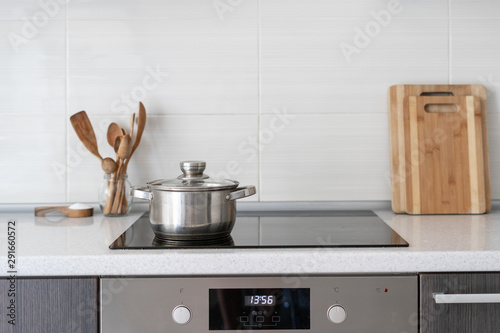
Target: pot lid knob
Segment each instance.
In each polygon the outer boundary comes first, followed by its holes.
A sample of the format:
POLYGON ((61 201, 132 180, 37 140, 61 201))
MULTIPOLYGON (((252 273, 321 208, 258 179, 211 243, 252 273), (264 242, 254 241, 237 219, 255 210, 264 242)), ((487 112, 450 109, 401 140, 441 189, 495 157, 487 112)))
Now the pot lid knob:
POLYGON ((184 179, 185 178, 198 178, 204 176, 203 173, 206 167, 206 162, 204 161, 183 161, 181 162, 180 163, 180 169, 182 170, 184 179))
POLYGON ((182 161, 180 164, 180 169, 182 170, 183 174, 174 179, 160 179, 146 183, 151 190, 170 191, 191 191, 195 192, 200 191, 208 191, 228 189, 235 189, 240 184, 236 181, 222 178, 211 177, 203 173, 206 166, 206 161, 182 161))

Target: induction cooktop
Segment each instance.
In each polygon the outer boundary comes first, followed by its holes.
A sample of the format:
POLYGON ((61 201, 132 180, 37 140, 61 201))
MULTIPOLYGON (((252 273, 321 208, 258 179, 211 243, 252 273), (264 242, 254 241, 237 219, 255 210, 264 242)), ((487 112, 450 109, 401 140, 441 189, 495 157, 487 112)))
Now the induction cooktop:
POLYGON ((334 211, 283 211, 261 212, 238 212, 234 227, 230 237, 222 239, 203 241, 168 241, 157 239, 151 227, 149 219, 149 212, 144 214, 109 246, 110 249, 135 250, 159 249, 234 248, 336 248, 397 247, 409 247, 408 243, 372 211, 342 211, 336 210, 334 211))

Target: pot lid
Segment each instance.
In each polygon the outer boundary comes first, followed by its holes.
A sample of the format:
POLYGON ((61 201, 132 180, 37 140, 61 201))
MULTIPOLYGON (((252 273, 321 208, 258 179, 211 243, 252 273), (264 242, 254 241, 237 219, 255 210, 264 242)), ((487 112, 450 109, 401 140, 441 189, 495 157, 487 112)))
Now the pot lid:
POLYGON ((204 174, 203 172, 206 166, 206 162, 202 161, 184 161, 180 163, 180 169, 182 170, 183 174, 174 179, 159 179, 146 184, 152 189, 172 191, 203 191, 218 190, 235 188, 240 184, 236 181, 227 179, 210 177, 204 174))

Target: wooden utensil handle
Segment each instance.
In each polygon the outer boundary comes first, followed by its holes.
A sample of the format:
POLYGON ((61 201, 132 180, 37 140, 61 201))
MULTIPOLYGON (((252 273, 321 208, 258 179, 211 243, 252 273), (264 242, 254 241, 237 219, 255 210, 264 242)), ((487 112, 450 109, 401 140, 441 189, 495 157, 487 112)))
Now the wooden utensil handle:
POLYGON ((57 211, 61 212, 69 207, 65 206, 41 206, 39 207, 35 207, 35 216, 44 216, 48 213, 50 212, 57 211))

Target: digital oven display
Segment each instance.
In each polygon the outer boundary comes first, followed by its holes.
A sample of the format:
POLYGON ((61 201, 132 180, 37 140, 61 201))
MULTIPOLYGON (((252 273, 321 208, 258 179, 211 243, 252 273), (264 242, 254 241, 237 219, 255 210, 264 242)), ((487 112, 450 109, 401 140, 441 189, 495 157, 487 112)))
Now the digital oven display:
POLYGON ((260 305, 264 306, 266 305, 271 306, 275 305, 275 296, 273 295, 253 295, 249 296, 245 296, 245 303, 244 301, 245 306, 260 305))
POLYGON ((281 288, 279 289, 209 289, 209 330, 281 330, 285 329, 290 330, 303 330, 310 329, 310 288, 281 288))

